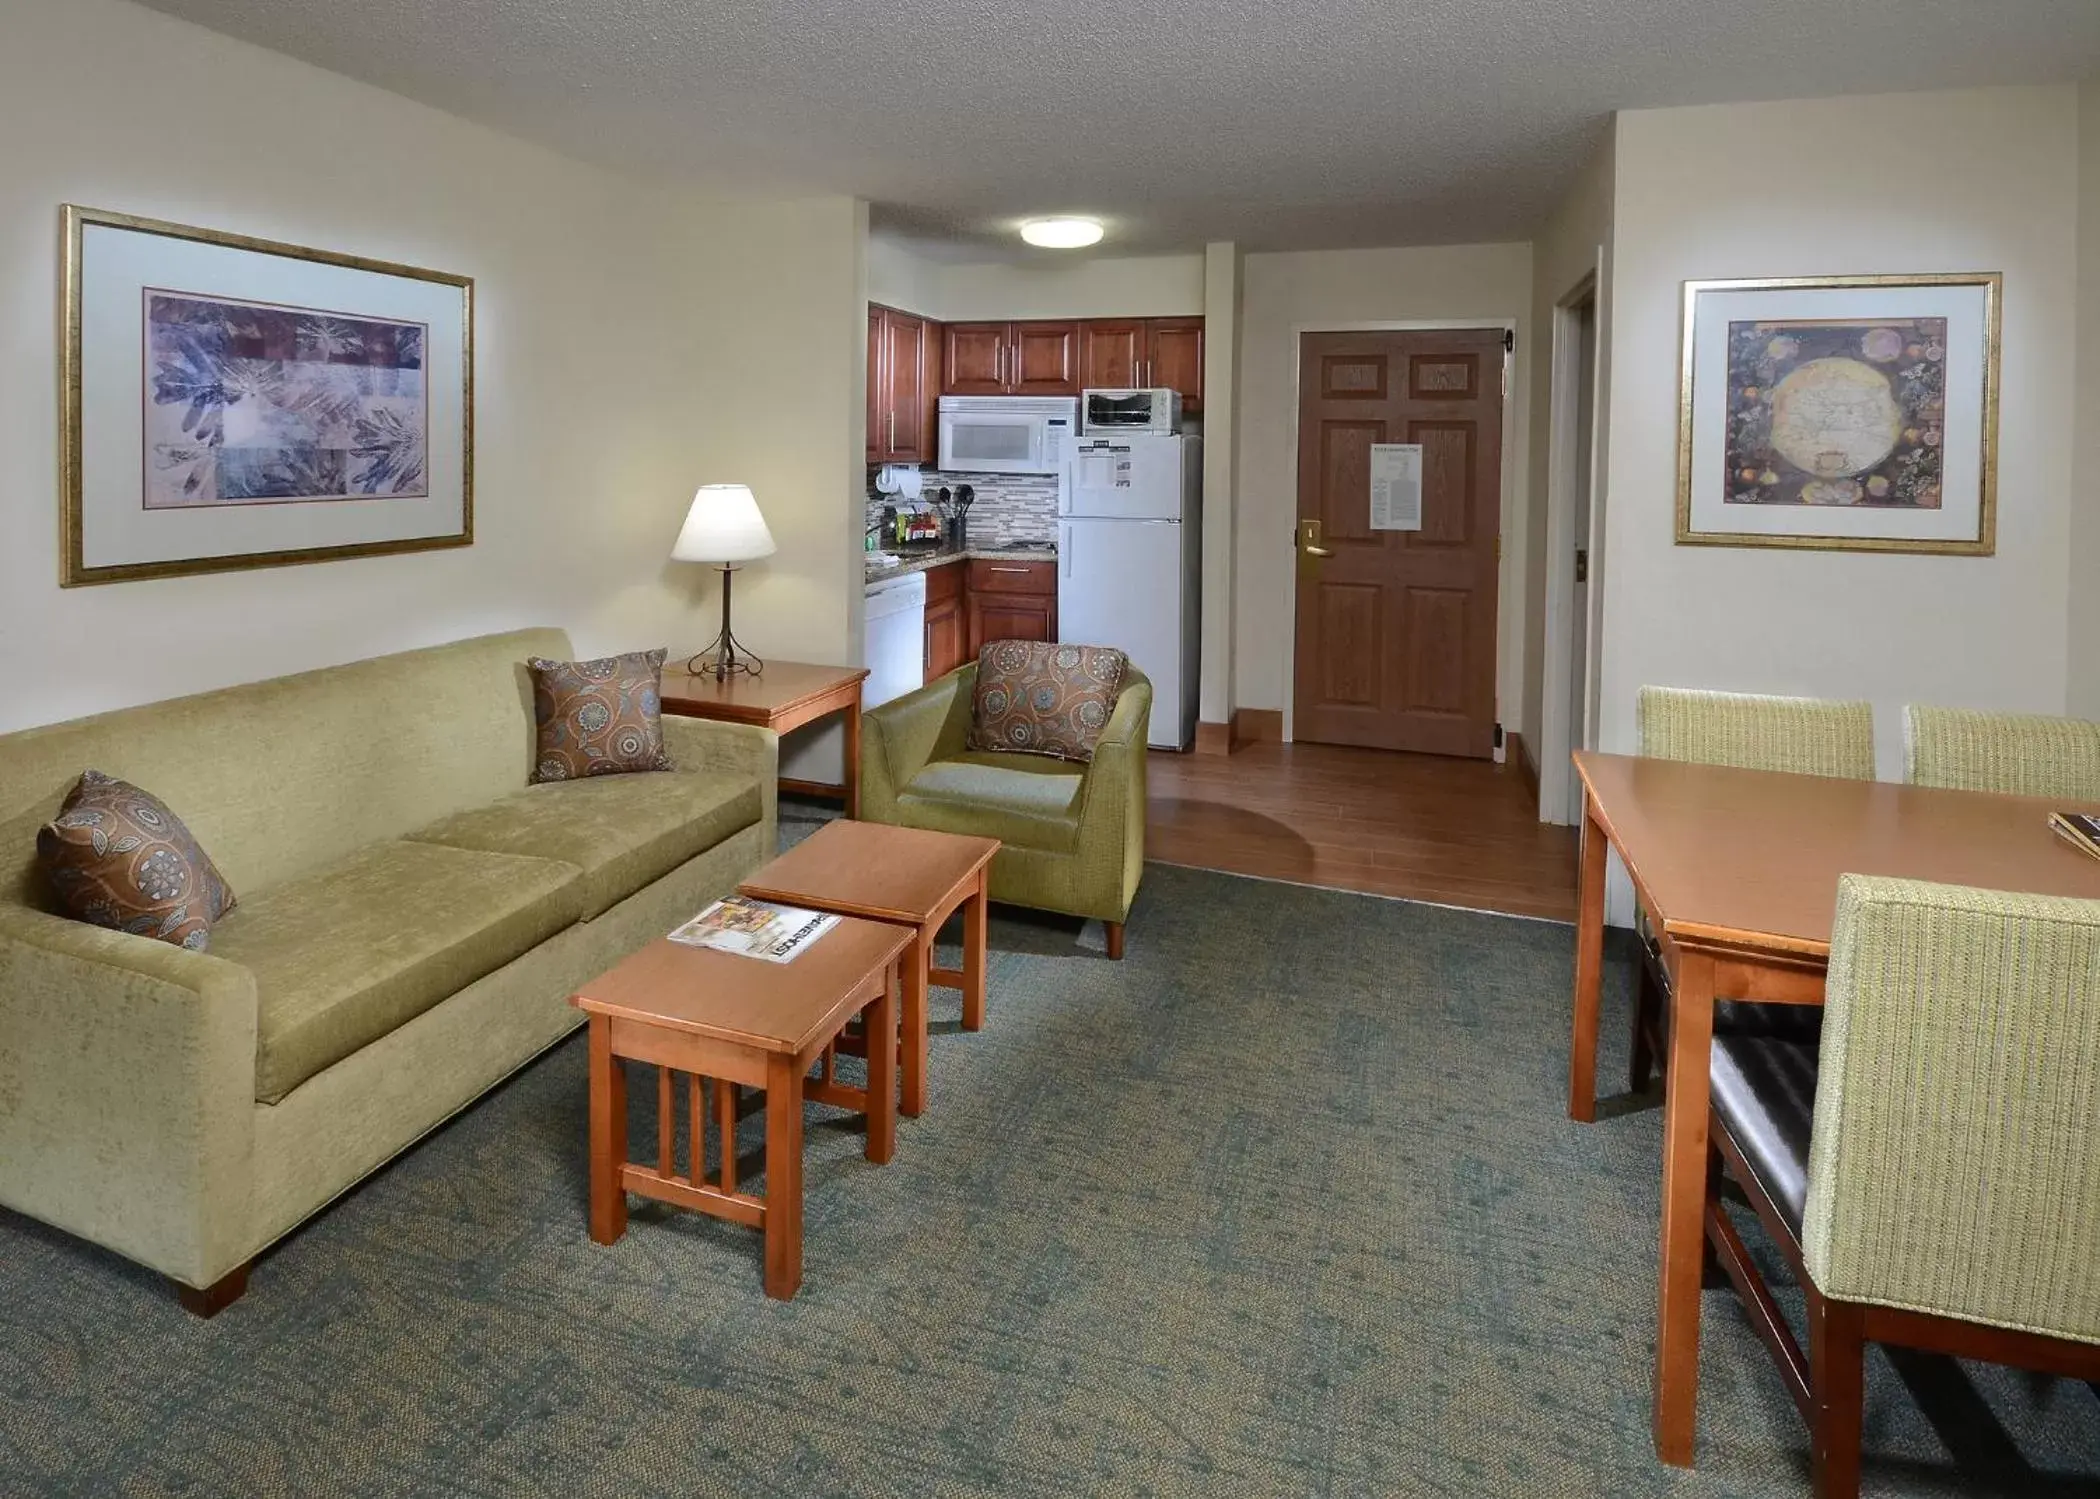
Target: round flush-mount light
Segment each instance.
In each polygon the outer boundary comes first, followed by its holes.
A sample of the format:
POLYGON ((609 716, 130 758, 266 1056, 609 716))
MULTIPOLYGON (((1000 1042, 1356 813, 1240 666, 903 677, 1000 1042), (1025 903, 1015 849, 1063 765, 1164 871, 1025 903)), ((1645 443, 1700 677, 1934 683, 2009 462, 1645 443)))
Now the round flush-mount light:
POLYGON ((1098 243, 1103 237, 1104 227, 1098 220, 1076 217, 1058 217, 1029 220, 1022 223, 1019 232, 1024 242, 1038 247, 1062 249, 1082 248, 1098 243))

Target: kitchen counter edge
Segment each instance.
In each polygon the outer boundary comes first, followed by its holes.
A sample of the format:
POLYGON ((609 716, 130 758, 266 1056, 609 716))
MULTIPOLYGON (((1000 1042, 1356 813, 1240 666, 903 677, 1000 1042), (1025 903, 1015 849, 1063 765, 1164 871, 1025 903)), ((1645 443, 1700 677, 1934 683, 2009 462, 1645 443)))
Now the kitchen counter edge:
POLYGON ((942 566, 967 561, 1054 562, 1058 556, 1055 548, 1006 549, 973 547, 962 551, 945 551, 926 556, 906 557, 894 565, 880 566, 871 563, 864 565, 864 581, 869 584, 912 573, 928 571, 942 566))

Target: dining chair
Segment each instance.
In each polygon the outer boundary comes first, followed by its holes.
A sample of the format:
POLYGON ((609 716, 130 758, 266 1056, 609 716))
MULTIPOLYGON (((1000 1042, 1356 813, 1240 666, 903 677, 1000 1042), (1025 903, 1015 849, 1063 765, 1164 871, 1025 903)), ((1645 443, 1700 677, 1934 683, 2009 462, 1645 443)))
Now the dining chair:
POLYGON ((2100 723, 2068 718, 1912 705, 1905 712, 1906 780, 1920 786, 2050 797, 2088 805, 2100 803, 2100 723))
MULTIPOLYGON (((1637 723, 1642 756, 1740 768, 1864 780, 1876 778, 1871 704, 1860 700, 1835 700, 1643 686, 1637 698, 1637 723)), ((1663 1055, 1669 981, 1657 938, 1650 932, 1645 912, 1636 911, 1636 926, 1642 950, 1629 1069, 1629 1090, 1637 1094, 1646 1089, 1663 1055)), ((1776 1007, 1728 1001, 1717 1010, 1717 1027, 1779 1028, 1812 1034, 1816 1018, 1776 1007)))
POLYGON ((1711 1062, 1710 1165, 1703 1217, 1709 1251, 1729 1277, 1809 1427, 1815 1499, 1855 1499, 1860 1483, 1865 1344, 1874 1341, 2093 1381, 2100 1372, 2100 1159, 2090 1149, 2091 1102, 2100 1083, 2100 901, 2013 894, 1848 873, 1839 880, 1820 1044, 1770 1035, 1716 1034, 1711 1062), (1806 1353, 1744 1243, 1722 1193, 1722 1176, 1733 1178, 1802 1287, 1806 1308, 1806 1353))

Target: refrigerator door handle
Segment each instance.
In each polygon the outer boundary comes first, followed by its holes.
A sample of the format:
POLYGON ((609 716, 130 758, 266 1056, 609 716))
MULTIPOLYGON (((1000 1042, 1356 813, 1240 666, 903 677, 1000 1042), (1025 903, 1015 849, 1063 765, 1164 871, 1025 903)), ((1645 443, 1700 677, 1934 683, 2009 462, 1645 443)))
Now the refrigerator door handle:
POLYGON ((1062 577, 1071 578, 1072 557, 1071 526, 1065 525, 1060 527, 1060 539, 1059 550, 1062 563, 1062 577))

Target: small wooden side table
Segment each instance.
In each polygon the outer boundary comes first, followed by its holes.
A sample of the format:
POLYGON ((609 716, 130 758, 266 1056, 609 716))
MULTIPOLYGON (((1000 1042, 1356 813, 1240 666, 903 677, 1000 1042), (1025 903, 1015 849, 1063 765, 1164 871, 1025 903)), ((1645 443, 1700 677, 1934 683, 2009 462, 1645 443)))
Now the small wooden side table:
MULTIPOLYGON (((836 712, 845 714, 844 797, 847 817, 857 817, 860 740, 861 686, 868 669, 782 661, 768 661, 759 675, 737 673, 719 681, 711 673, 692 674, 676 664, 665 669, 660 680, 660 710, 673 715, 758 725, 782 735, 836 712)), ((831 791, 837 788, 788 782, 791 790, 831 791)))
POLYGON ((570 1000, 589 1016, 590 1236, 600 1244, 616 1243, 627 1228, 627 1191, 763 1230, 764 1288, 769 1298, 791 1299, 802 1274, 803 1108, 805 1098, 863 1112, 867 1120, 866 1159, 879 1165, 892 1158, 896 1134, 895 1059, 897 964, 913 943, 911 932, 848 917, 786 965, 658 939, 592 982, 570 1000), (658 1066, 659 1156, 653 1167, 628 1161, 625 1058, 658 1066), (735 1132, 738 1091, 746 1086, 765 1089, 765 1196, 738 1190, 735 1132), (855 1015, 866 1015, 867 1087, 857 1089, 836 1080, 834 1042, 855 1015), (675 1170, 677 1071, 688 1075, 688 1166, 683 1178, 675 1170), (712 1079, 719 1165, 714 1181, 708 1181, 703 1079, 712 1079), (821 1077, 807 1076, 821 1057, 821 1077))
POLYGON ((894 924, 906 929, 911 945, 903 960, 901 1112, 914 1118, 925 1110, 929 1067, 927 1001, 929 984, 958 988, 963 992, 963 1028, 974 1032, 983 1026, 987 959, 989 864, 1001 846, 1000 840, 855 821, 833 821, 763 867, 738 887, 744 895, 894 924), (935 936, 949 916, 966 905, 962 970, 932 969, 935 936))

